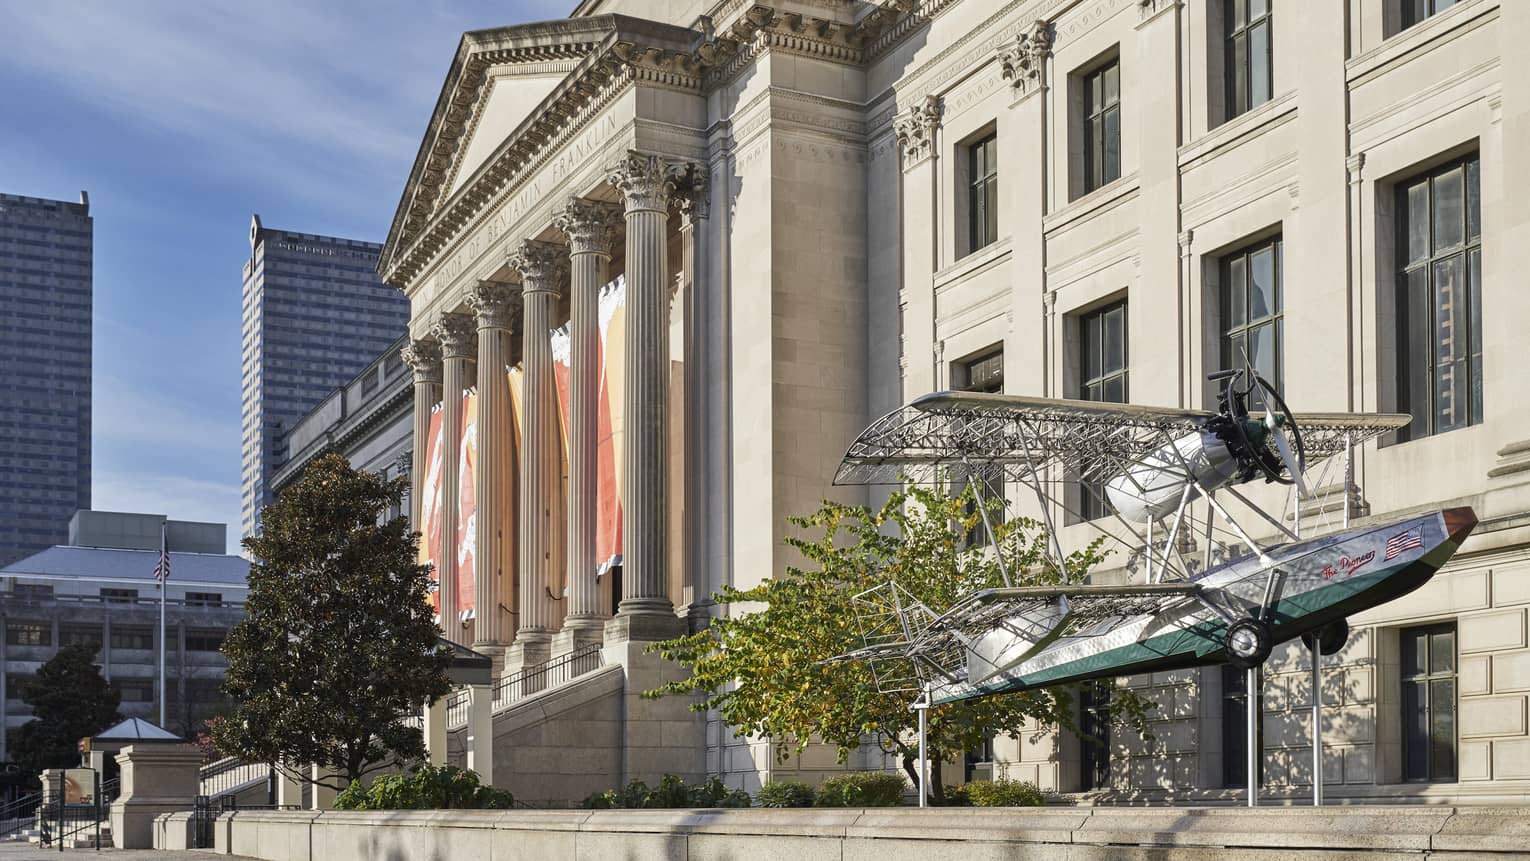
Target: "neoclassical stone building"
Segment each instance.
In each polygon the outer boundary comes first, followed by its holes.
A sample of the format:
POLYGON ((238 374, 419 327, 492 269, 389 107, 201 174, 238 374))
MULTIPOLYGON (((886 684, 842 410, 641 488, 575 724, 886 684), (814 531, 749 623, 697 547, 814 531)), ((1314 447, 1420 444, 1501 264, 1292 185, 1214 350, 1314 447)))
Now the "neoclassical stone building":
MULTIPOLYGON (((495 780, 526 797, 575 798, 633 776, 718 773, 748 788, 774 774, 836 767, 821 750, 785 764, 676 704, 636 698, 666 672, 640 645, 705 621, 717 586, 755 584, 788 563, 785 516, 864 492, 828 486, 843 447, 869 420, 924 392, 951 387, 1192 407, 1213 402, 1204 374, 1247 352, 1299 410, 1404 410, 1416 416, 1406 437, 1371 445, 1305 505, 1312 518, 1346 505, 1355 517, 1464 500, 1483 520, 1464 552, 1423 591, 1355 619, 1351 641, 1324 669, 1324 780, 1331 798, 1521 799, 1530 788, 1526 615, 1530 589, 1530 396, 1516 363, 1530 300, 1515 284, 1530 242, 1530 203, 1514 192, 1530 165, 1530 5, 1489 0, 886 0, 584 0, 568 19, 464 34, 379 261, 380 274, 410 297, 416 440, 425 438, 432 405, 477 387, 475 569, 464 580, 442 552, 443 593, 472 586, 477 613, 446 633, 500 657, 516 686, 497 693, 495 780), (626 284, 621 586, 595 576, 593 484, 596 292, 619 273, 626 284), (568 325, 570 398, 561 437, 548 329, 568 325), (583 675, 539 668, 599 643, 604 666, 583 675), (518 363, 525 388, 513 394, 502 369, 518 363)), ((970 756, 969 767, 1114 799, 1237 799, 1241 785, 1243 686, 1215 669, 1127 680, 1158 702, 1153 740, 1113 738, 1107 752, 1049 733, 1002 739, 970 756)), ((1303 652, 1279 649, 1260 688, 1262 780, 1273 797, 1305 798, 1312 780, 1303 652)), ((455 446, 444 448, 442 549, 457 546, 455 446)), ((1092 537, 1083 523, 1062 526, 1066 545, 1092 537)), ((460 414, 446 409, 444 437, 460 437, 460 414)))

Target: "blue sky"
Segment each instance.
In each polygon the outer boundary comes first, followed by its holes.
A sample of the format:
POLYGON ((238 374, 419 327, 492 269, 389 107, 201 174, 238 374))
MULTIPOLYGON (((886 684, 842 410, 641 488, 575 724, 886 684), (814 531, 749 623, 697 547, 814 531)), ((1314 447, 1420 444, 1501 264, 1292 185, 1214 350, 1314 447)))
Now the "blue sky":
POLYGON ((575 0, 513 0, 509 2, 297 2, 0 0, 0 191, 69 200, 88 189, 95 223, 93 507, 229 523, 231 548, 237 546, 239 522, 241 268, 249 253, 247 231, 253 211, 269 226, 382 242, 461 31, 565 16, 575 0))

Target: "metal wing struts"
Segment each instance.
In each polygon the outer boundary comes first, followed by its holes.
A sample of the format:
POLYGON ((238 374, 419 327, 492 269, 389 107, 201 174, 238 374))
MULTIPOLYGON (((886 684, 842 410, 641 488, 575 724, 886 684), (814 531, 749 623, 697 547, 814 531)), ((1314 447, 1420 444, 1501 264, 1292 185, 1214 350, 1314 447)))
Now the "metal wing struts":
POLYGON ((1173 605, 1198 598, 1202 588, 1193 583, 1111 586, 1028 587, 988 589, 973 593, 938 615, 894 583, 886 583, 854 597, 854 607, 866 647, 841 657, 845 660, 866 660, 881 691, 920 691, 926 683, 942 686, 964 683, 977 684, 1017 665, 1059 639, 1085 632, 1103 634, 1138 617, 1155 614, 1173 605))

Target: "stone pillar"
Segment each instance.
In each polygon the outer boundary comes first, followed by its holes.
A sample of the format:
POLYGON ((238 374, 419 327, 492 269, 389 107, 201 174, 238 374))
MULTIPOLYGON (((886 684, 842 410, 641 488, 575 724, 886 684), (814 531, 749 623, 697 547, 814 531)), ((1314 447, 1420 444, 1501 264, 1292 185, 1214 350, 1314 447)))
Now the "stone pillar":
POLYGON ((933 277, 939 266, 939 260, 932 233, 927 226, 937 209, 937 140, 942 112, 940 98, 931 95, 895 117, 894 131, 903 162, 901 232, 907 238, 902 244, 902 287, 900 298, 905 323, 903 334, 908 364, 901 401, 906 402, 919 395, 942 388, 937 382, 937 348, 931 328, 923 322, 934 319, 935 310, 933 277))
POLYGON ((476 355, 476 324, 470 315, 458 313, 443 313, 431 332, 441 345, 443 358, 443 413, 442 492, 440 542, 437 553, 442 632, 449 641, 461 640, 461 623, 457 616, 457 524, 458 518, 461 427, 461 396, 472 377, 471 365, 476 355))
POLYGON ((474 685, 469 687, 469 712, 465 740, 467 769, 477 773, 482 784, 488 786, 493 785, 494 733, 492 709, 493 685, 474 685))
POLYGON ((565 252, 560 245, 527 240, 510 257, 510 265, 521 272, 523 292, 522 363, 523 376, 520 505, 520 625, 506 660, 511 672, 548 660, 554 629, 554 596, 549 592, 553 578, 555 525, 554 517, 561 488, 557 407, 550 333, 557 296, 557 284, 565 252))
POLYGON ((110 814, 113 845, 117 848, 142 849, 153 848, 153 820, 160 814, 190 809, 199 790, 200 750, 189 745, 159 743, 128 745, 116 757, 120 770, 120 795, 112 804, 110 814))
POLYGON ((428 464, 425 456, 432 407, 441 400, 442 378, 443 371, 441 345, 433 339, 413 339, 402 351, 402 358, 413 370, 414 381, 413 444, 414 451, 411 468, 410 521, 414 529, 423 531, 420 515, 420 507, 423 501, 423 487, 428 464))
POLYGON ((521 301, 514 284, 482 281, 469 292, 468 303, 477 317, 477 431, 478 451, 475 475, 477 494, 475 577, 476 611, 473 647, 494 656, 497 668, 509 635, 500 607, 507 573, 514 571, 514 445, 509 385, 505 370, 510 353, 511 323, 521 301))
POLYGON ((316 763, 309 766, 312 783, 310 799, 310 809, 320 811, 333 809, 335 799, 339 792, 331 786, 322 785, 317 781, 324 780, 333 784, 339 780, 336 773, 316 763))
POLYGON ((303 783, 289 769, 279 768, 275 770, 276 788, 276 805, 285 808, 298 809, 302 808, 303 783))
POLYGON ((554 640, 552 653, 557 656, 601 640, 603 623, 596 575, 599 563, 595 556, 598 479, 597 451, 599 407, 598 394, 601 369, 599 346, 598 293, 607 280, 614 230, 621 217, 619 207, 574 197, 554 223, 568 237, 571 274, 569 459, 567 559, 568 605, 563 628, 554 640))
POLYGON ((709 217, 710 191, 709 175, 706 166, 693 164, 688 170, 687 186, 679 196, 681 246, 685 304, 684 337, 684 405, 685 477, 683 513, 684 571, 690 593, 686 615, 691 632, 708 626, 716 608, 712 601, 705 522, 706 484, 718 467, 710 461, 706 425, 713 419, 708 389, 708 375, 718 362, 708 349, 709 337, 705 322, 712 317, 711 304, 716 301, 715 292, 706 281, 706 225, 709 217))
POLYGON ((684 630, 667 589, 669 559, 666 534, 669 359, 668 333, 670 285, 668 277, 666 229, 669 203, 675 188, 676 165, 658 157, 632 152, 611 173, 608 181, 622 193, 625 205, 626 344, 624 360, 626 373, 623 497, 623 597, 606 631, 607 640, 642 640, 667 638, 684 630))
POLYGON ((432 704, 426 706, 423 711, 422 729, 424 742, 427 752, 427 762, 435 767, 447 764, 448 739, 447 723, 448 719, 447 701, 449 694, 440 697, 432 704))

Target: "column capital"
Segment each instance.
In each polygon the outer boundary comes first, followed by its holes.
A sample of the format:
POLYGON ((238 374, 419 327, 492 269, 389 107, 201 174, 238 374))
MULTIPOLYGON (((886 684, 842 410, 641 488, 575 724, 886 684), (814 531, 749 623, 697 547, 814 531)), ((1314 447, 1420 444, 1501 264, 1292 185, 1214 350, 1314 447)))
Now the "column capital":
POLYGON ((504 282, 480 281, 468 289, 466 302, 476 317, 477 326, 480 331, 487 329, 510 329, 512 321, 520 309, 520 292, 514 284, 504 282))
POLYGON ((471 359, 476 357, 476 327, 474 319, 471 315, 458 312, 447 312, 441 314, 431 330, 432 336, 440 343, 443 359, 471 359))
POLYGON ((942 113, 940 98, 932 94, 926 96, 919 104, 911 107, 894 119, 894 132, 898 146, 903 155, 905 169, 911 167, 933 154, 935 133, 939 126, 942 113))
POLYGON ((415 383, 441 384, 443 376, 442 353, 441 343, 432 338, 412 339, 401 351, 401 359, 413 369, 415 383))
POLYGON ((1052 36, 1048 25, 1044 20, 1037 19, 1026 32, 1016 35, 1015 40, 999 50, 998 57, 1002 77, 1018 90, 1025 92, 1044 83, 1045 60, 1051 55, 1052 36))
POLYGON ((699 220, 706 220, 709 216, 710 192, 710 183, 709 172, 704 165, 692 162, 686 166, 686 174, 685 185, 678 197, 679 210, 687 225, 692 225, 699 220))
POLYGON ((671 198, 677 187, 677 181, 683 174, 686 166, 661 157, 630 150, 622 160, 609 171, 607 181, 624 195, 626 212, 645 210, 666 211, 671 198))
POLYGON ((555 243, 524 239, 507 257, 508 264, 522 275, 522 291, 525 295, 540 292, 557 293, 556 281, 566 263, 567 253, 565 247, 555 243))
POLYGON ((577 197, 571 197, 562 213, 555 216, 554 225, 568 238, 570 254, 591 253, 609 257, 617 226, 622 219, 621 206, 577 197))

